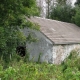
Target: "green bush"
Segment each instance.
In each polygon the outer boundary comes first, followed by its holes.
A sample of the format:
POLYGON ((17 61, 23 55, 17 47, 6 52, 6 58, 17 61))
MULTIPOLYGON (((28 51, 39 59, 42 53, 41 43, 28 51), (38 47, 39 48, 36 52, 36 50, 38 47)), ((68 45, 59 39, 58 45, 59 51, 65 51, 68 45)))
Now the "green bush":
POLYGON ((78 56, 76 51, 72 51, 70 55, 63 63, 64 64, 58 65, 43 63, 38 63, 34 62, 24 61, 24 58, 22 58, 19 60, 15 59, 18 57, 14 57, 16 58, 8 64, 6 68, 4 68, 4 62, 3 60, 0 66, 0 78, 3 80, 80 80, 80 64, 79 66, 80 61, 80 57, 78 56))

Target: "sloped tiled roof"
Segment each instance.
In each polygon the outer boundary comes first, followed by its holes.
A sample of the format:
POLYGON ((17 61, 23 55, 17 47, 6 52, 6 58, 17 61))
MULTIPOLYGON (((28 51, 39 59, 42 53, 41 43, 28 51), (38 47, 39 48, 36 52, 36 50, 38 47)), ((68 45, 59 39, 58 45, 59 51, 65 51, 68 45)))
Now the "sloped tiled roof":
POLYGON ((63 22, 55 20, 41 18, 39 17, 31 17, 30 21, 31 19, 31 21, 39 24, 40 26, 40 31, 48 38, 55 44, 75 44, 80 43, 80 27, 76 26, 75 24, 63 22))

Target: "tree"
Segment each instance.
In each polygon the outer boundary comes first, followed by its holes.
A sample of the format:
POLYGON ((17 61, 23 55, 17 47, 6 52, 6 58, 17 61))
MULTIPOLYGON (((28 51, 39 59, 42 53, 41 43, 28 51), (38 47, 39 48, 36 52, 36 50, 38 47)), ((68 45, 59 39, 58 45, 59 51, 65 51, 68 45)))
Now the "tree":
POLYGON ((50 18, 53 19, 54 19, 66 22, 72 22, 72 16, 74 16, 75 12, 74 8, 73 8, 69 5, 63 5, 65 6, 61 5, 58 5, 54 8, 53 6, 51 13, 50 14, 50 18))
POLYGON ((47 16, 46 14, 47 18, 50 18, 50 9, 52 0, 48 0, 46 1, 47 5, 47 16))
POLYGON ((75 3, 75 5, 80 5, 80 0, 77 0, 75 3))
POLYGON ((77 0, 75 3, 75 10, 76 12, 72 19, 75 24, 79 26, 80 26, 80 0, 77 0))
POLYGON ((72 22, 72 18, 75 14, 75 12, 76 12, 74 8, 72 7, 70 2, 66 0, 57 0, 57 3, 55 7, 53 6, 55 5, 52 6, 50 14, 50 18, 53 19, 54 19, 66 22, 72 22))
POLYGON ((76 13, 73 17, 74 23, 79 26, 80 26, 80 7, 77 7, 76 9, 76 13))
POLYGON ((11 55, 12 55, 16 52, 16 48, 19 43, 22 44, 24 43, 26 39, 24 35, 21 33, 19 29, 23 28, 23 27, 27 26, 29 27, 34 25, 27 20, 26 21, 26 17, 28 17, 33 16, 38 14, 38 10, 36 5, 36 1, 34 0, 2 0, 0 3, 0 57, 4 57, 2 58, 5 59, 7 61, 9 60, 10 56, 11 55))
POLYGON ((57 3, 60 5, 66 5, 67 0, 57 0, 57 3))

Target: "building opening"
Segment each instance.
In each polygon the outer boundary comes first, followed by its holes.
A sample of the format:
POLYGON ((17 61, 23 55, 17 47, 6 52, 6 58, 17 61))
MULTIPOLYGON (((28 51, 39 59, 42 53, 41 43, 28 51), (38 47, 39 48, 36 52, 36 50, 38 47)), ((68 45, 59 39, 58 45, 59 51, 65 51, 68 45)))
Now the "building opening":
POLYGON ((18 46, 16 49, 17 54, 21 56, 22 57, 24 57, 26 54, 26 47, 22 46, 18 46))

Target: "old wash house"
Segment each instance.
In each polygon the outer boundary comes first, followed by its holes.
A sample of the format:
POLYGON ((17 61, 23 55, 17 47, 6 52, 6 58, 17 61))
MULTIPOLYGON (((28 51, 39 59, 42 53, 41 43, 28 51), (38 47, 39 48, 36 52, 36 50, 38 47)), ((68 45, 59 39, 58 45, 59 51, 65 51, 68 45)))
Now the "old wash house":
POLYGON ((54 20, 46 19, 38 17, 31 17, 30 20, 31 21, 35 23, 38 23, 40 26, 40 31, 33 30, 26 28, 23 29, 23 32, 26 37, 28 37, 26 36, 30 33, 35 37, 39 40, 38 41, 29 43, 26 43, 26 49, 28 49, 30 56, 29 54, 29 59, 34 61, 38 61, 39 58, 41 62, 53 63, 54 64, 59 64, 69 55, 71 51, 77 48, 80 48, 80 27, 76 26, 75 24, 63 22, 54 20))

